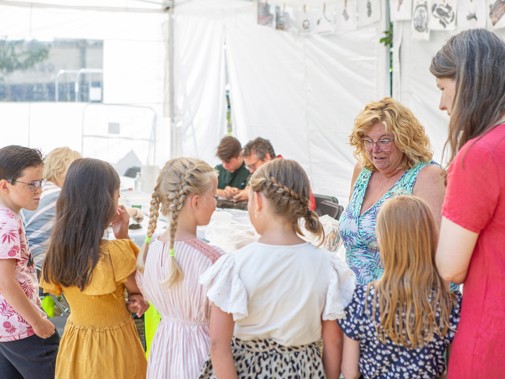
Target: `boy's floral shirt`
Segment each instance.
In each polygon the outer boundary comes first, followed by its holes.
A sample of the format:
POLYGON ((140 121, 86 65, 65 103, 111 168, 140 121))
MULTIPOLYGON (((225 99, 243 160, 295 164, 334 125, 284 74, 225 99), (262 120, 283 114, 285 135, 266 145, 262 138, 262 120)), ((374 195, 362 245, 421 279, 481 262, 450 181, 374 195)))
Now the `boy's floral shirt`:
MULTIPOLYGON (((24 230, 21 218, 8 208, 0 207, 0 260, 11 259, 16 260, 16 270, 15 275, 17 280, 27 297, 38 311, 43 315, 40 304, 40 299, 38 295, 38 284, 36 274, 36 269, 33 263, 24 230)), ((14 341, 28 337, 34 334, 32 327, 13 309, 0 292, 0 342, 14 341)))

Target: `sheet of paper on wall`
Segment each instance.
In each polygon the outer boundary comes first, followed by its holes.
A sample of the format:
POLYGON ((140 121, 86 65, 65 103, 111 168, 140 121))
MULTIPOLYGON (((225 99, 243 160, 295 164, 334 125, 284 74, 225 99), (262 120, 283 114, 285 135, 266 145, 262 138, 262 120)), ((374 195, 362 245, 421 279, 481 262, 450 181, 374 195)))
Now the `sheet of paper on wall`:
POLYGON ((297 8, 295 11, 295 21, 296 29, 300 35, 304 35, 309 34, 315 32, 317 23, 320 16, 320 10, 316 9, 310 9, 306 7, 301 8, 297 8))
POLYGON ((275 9, 273 5, 269 4, 266 2, 262 3, 260 2, 257 6, 257 24, 273 28, 275 27, 275 9))
POLYGON ((411 20, 412 14, 412 0, 390 0, 389 5, 390 3, 390 17, 391 21, 395 22, 396 21, 411 20))
POLYGON ((411 24, 412 30, 412 39, 417 40, 423 40, 428 41, 430 37, 429 21, 429 17, 428 0, 415 0, 413 4, 411 24))
POLYGON ((351 31, 357 29, 357 5, 356 0, 343 0, 345 1, 340 1, 335 4, 336 8, 336 31, 351 31))
POLYGON ((474 28, 486 28, 487 18, 487 7, 485 1, 469 0, 464 0, 458 3, 457 16, 457 26, 459 30, 464 30, 474 28))
POLYGON ((358 0, 357 4, 358 14, 357 23, 358 21, 358 27, 369 25, 380 21, 381 11, 380 2, 376 1, 368 0, 358 0))
POLYGON ((456 22, 457 0, 432 0, 430 4, 429 11, 429 29, 433 31, 438 30, 450 31, 454 30, 456 26, 456 22))
POLYGON ((489 21, 488 25, 491 25, 495 29, 500 29, 505 27, 505 1, 501 0, 488 0, 489 17, 489 21))
POLYGON ((275 5, 275 29, 283 31, 291 31, 296 28, 295 23, 294 8, 290 7, 275 5))

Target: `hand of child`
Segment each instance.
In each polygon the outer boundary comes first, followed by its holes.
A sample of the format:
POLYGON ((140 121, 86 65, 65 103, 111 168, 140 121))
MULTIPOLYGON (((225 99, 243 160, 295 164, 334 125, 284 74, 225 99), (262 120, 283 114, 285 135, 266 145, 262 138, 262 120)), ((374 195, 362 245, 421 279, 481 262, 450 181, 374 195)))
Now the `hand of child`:
POLYGON ((52 336, 56 331, 55 327, 53 323, 47 319, 41 317, 39 321, 35 324, 31 325, 36 335, 41 338, 46 339, 52 336))
POLYGON ((116 215, 111 222, 112 228, 116 239, 129 239, 128 229, 129 221, 129 216, 124 206, 120 205, 117 210, 117 214, 116 215))
POLYGON ((149 307, 149 303, 145 301, 142 295, 140 294, 129 294, 127 304, 127 308, 131 313, 135 313, 137 317, 141 317, 149 307))

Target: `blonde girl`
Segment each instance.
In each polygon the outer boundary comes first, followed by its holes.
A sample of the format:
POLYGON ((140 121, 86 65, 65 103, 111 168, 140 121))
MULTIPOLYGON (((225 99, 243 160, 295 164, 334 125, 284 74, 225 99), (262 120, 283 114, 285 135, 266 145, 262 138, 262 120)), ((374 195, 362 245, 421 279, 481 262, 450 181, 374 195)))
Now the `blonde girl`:
POLYGON ((354 287, 354 276, 351 270, 335 256, 304 241, 300 236, 299 221, 304 220, 306 229, 317 236, 323 237, 322 226, 316 214, 309 209, 310 186, 306 173, 298 163, 284 159, 276 159, 260 167, 253 175, 250 182, 248 209, 251 222, 260 236, 259 241, 224 256, 201 277, 201 281, 208 289, 208 297, 213 303, 211 314, 211 360, 207 361, 200 378, 254 378, 258 377, 279 378, 339 378, 343 334, 334 319, 343 317, 344 306, 350 301, 354 287), (324 347, 322 359, 316 342, 322 338, 324 347))
POLYGON ((198 282, 199 275, 209 268, 222 252, 197 239, 197 226, 208 224, 216 207, 217 175, 213 168, 203 161, 192 158, 177 158, 167 162, 158 177, 152 196, 148 232, 145 244, 139 257, 138 264, 137 282, 144 295, 161 314, 161 321, 154 337, 149 356, 147 378, 162 378, 193 379, 197 377, 203 363, 209 352, 209 319, 210 307, 205 290, 198 282), (160 212, 169 219, 169 228, 157 238, 152 239, 160 212))
POLYGON ((377 225, 377 234, 384 270, 382 278, 365 286, 357 286, 351 303, 346 309, 346 318, 339 323, 345 333, 342 369, 345 378, 367 378, 437 378, 445 371, 445 353, 454 336, 459 317, 459 302, 461 297, 459 292, 451 293, 447 284, 440 276, 435 265, 435 254, 437 239, 437 231, 433 217, 428 204, 416 196, 402 195, 386 201, 378 214, 377 225))

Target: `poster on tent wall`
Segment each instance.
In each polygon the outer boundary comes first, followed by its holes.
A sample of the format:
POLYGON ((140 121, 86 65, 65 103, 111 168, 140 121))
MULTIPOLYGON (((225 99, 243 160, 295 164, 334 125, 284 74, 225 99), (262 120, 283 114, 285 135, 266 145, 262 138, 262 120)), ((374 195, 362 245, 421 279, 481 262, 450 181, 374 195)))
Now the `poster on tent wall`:
POLYGON ((412 32, 412 39, 417 40, 423 40, 428 41, 430 37, 429 21, 429 17, 428 0, 414 0, 412 12, 412 18, 411 22, 412 32))
POLYGON ((275 6, 275 29, 283 31, 290 31, 295 28, 294 21, 295 20, 294 16, 294 12, 293 8, 289 7, 282 6, 275 6))
POLYGON ((321 9, 319 17, 317 21, 315 30, 317 34, 326 35, 335 33, 336 27, 336 13, 337 9, 335 5, 329 5, 325 3, 321 9))
POLYGON ((454 30, 456 26, 456 20, 457 0, 433 0, 430 2, 429 17, 429 30, 454 30))
POLYGON ((505 1, 501 0, 488 0, 489 17, 490 25, 492 25, 493 29, 500 29, 505 27, 505 1))
POLYGON ((369 25, 380 21, 381 14, 380 11, 380 2, 376 1, 368 0, 358 0, 357 4, 358 12, 358 26, 361 27, 369 25))
POLYGON ((300 35, 303 35, 312 33, 316 30, 316 26, 320 15, 320 12, 314 9, 307 9, 305 6, 303 9, 301 8, 295 10, 295 25, 296 29, 300 35))
POLYGON ((258 3, 257 10, 257 24, 265 26, 274 28, 275 24, 275 11, 274 7, 270 4, 266 3, 258 3))
POLYGON ((390 15, 391 21, 396 22, 394 21, 410 20, 412 15, 412 0, 390 0, 390 15))
POLYGON ((336 3, 336 31, 351 31, 357 29, 357 8, 355 0, 344 0, 336 3))
POLYGON ((487 15, 486 2, 481 0, 464 0, 459 2, 457 12, 457 24, 458 28, 462 30, 474 28, 485 28, 486 26, 487 15))

